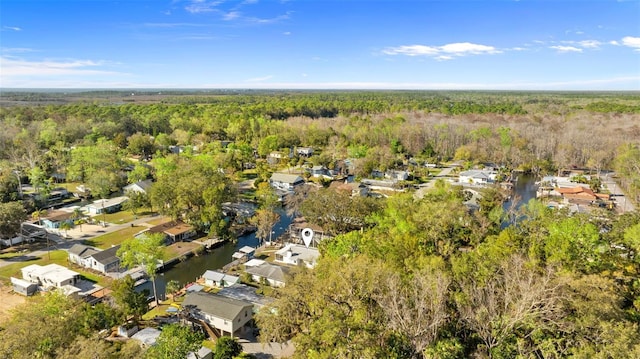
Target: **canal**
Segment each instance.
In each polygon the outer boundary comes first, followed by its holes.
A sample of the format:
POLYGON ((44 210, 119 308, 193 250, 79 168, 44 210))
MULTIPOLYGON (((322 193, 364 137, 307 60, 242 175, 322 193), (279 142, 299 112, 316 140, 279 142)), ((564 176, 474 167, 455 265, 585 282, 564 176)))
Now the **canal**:
MULTIPOLYGON (((246 246, 257 247, 259 243, 255 231, 246 235, 239 237, 236 242, 228 242, 208 252, 195 256, 190 257, 184 261, 177 264, 165 271, 157 275, 156 280, 157 291, 160 299, 165 299, 166 283, 172 280, 176 280, 182 285, 193 282, 207 270, 216 270, 220 269, 232 261, 232 255, 240 248, 246 246)), ((277 210, 280 215, 280 220, 274 227, 272 231, 272 237, 274 240, 285 233, 291 223, 292 218, 286 215, 285 210, 277 210)), ((147 282, 136 288, 139 290, 148 289, 151 294, 153 292, 151 282, 147 282)))

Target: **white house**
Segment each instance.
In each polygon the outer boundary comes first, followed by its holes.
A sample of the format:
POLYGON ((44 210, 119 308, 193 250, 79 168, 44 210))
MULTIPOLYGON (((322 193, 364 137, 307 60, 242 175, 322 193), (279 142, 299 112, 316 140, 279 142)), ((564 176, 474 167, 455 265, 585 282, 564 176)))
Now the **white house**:
POLYGON ((148 180, 140 181, 126 186, 122 189, 126 192, 136 192, 145 194, 148 193, 152 185, 153 181, 149 179, 148 180))
POLYGON ((317 248, 307 248, 306 246, 295 244, 287 244, 287 245, 275 253, 275 262, 293 265, 303 265, 309 268, 314 268, 320 255, 320 254, 317 248))
POLYGON ((264 263, 258 266, 249 267, 245 269, 245 272, 250 274, 252 276, 252 280, 259 282, 266 281, 270 286, 277 287, 285 287, 287 277, 289 272, 289 268, 284 266, 270 264, 268 263, 264 263))
POLYGON ((40 285, 46 288, 50 288, 54 287, 58 288, 62 288, 67 285, 74 286, 80 279, 80 274, 63 266, 54 263, 48 265, 42 266, 35 264, 22 268, 22 273, 23 279, 40 285))
POLYGON ((105 213, 114 213, 120 211, 123 203, 128 200, 128 197, 123 196, 107 199, 102 199, 94 201, 93 203, 86 206, 86 210, 93 215, 105 213))
POLYGON ((223 273, 218 271, 206 270, 202 277, 204 280, 204 284, 210 287, 224 287, 233 285, 239 281, 239 277, 234 276, 223 273))
POLYGON ((309 147, 298 147, 296 150, 297 154, 300 156, 308 157, 312 156, 314 152, 313 148, 309 147))
POLYGON ((95 248, 88 246, 80 244, 75 244, 69 249, 68 254, 69 262, 77 264, 84 267, 90 268, 91 266, 89 258, 92 255, 99 252, 99 250, 95 248))
POLYGON ((193 292, 187 294, 182 305, 193 317, 203 321, 210 326, 219 330, 223 335, 228 334, 233 337, 234 334, 245 326, 253 318, 253 305, 247 302, 204 292, 193 292))
POLYGON ((298 175, 279 173, 273 173, 269 181, 270 184, 273 188, 286 191, 293 191, 295 187, 296 187, 305 183, 304 179, 298 175))
POLYGON ((482 185, 490 184, 494 183, 498 174, 496 171, 472 170, 467 171, 459 173, 459 183, 463 184, 482 185))
POLYGON ((121 245, 118 245, 92 254, 88 256, 87 260, 90 264, 90 268, 105 274, 111 272, 118 272, 120 269, 120 259, 116 255, 121 245))

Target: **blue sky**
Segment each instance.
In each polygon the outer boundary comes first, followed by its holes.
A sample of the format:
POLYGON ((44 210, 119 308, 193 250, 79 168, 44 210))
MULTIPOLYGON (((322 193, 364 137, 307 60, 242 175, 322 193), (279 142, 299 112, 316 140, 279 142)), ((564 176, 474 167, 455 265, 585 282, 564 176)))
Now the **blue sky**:
POLYGON ((466 1, 262 0, 227 1, 221 0, 39 0, 1 0, 0 5, 0 88, 202 88, 413 89, 620 90, 640 90, 640 1, 597 0, 571 1, 466 1))

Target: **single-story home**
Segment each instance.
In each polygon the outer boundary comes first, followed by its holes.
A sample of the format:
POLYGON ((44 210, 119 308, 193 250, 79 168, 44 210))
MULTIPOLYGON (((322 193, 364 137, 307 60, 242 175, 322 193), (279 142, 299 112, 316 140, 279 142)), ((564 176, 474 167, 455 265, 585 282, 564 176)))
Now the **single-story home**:
POLYGON ((296 151, 299 156, 308 157, 312 156, 314 152, 313 148, 309 147, 297 147, 296 151))
POLYGON ((169 242, 173 242, 184 241, 193 237, 197 234, 197 233, 193 227, 181 221, 170 221, 150 228, 139 233, 135 235, 137 236, 142 235, 146 233, 165 233, 165 240, 169 242))
POLYGON ((62 223, 67 223, 73 226, 73 213, 60 210, 51 210, 53 211, 48 211, 46 215, 40 217, 41 222, 43 226, 47 229, 58 229, 62 223))
POLYGON ((111 272, 118 272, 120 269, 120 258, 118 258, 116 254, 120 247, 120 244, 107 249, 91 254, 87 259, 90 264, 90 268, 105 274, 111 272))
POLYGON ((81 244, 75 244, 68 250, 68 256, 69 262, 77 264, 84 267, 90 268, 91 266, 89 258, 92 255, 99 252, 99 250, 95 248, 81 244))
POLYGON ((226 334, 232 336, 250 322, 253 316, 253 305, 248 302, 221 296, 204 292, 193 292, 187 294, 181 306, 187 310, 195 318, 205 322, 208 325, 219 330, 223 335, 226 334))
POLYGON ((310 168, 309 171, 312 177, 319 178, 324 178, 325 176, 329 178, 332 178, 331 174, 328 169, 324 166, 320 165, 317 165, 310 168))
POLYGON ((609 200, 610 196, 608 194, 594 193, 590 188, 578 185, 574 187, 568 188, 555 188, 555 192, 556 192, 565 199, 566 202, 580 204, 591 204, 598 200, 609 200))
POLYGON ((19 294, 26 296, 31 296, 37 292, 37 284, 33 283, 29 281, 17 278, 9 277, 13 287, 13 291, 19 294))
POLYGON ((303 265, 309 268, 314 268, 320 256, 320 253, 317 248, 307 248, 306 246, 295 244, 288 244, 275 253, 275 262, 293 265, 303 265))
POLYGON ((496 171, 472 170, 460 172, 458 182, 462 184, 468 184, 483 185, 490 184, 494 183, 498 174, 496 171))
POLYGON ((120 211, 124 202, 128 200, 129 197, 123 196, 106 199, 102 199, 94 201, 93 203, 86 206, 87 213, 94 215, 106 213, 114 213, 120 211))
POLYGON ((295 187, 296 187, 305 183, 303 178, 297 175, 291 174, 277 173, 273 173, 269 181, 270 184, 273 188, 286 191, 293 191, 295 187))
POLYGON ((289 273, 289 268, 283 266, 266 263, 262 263, 264 264, 258 266, 246 268, 245 272, 250 274, 255 282, 259 282, 266 281, 270 286, 277 287, 284 287, 286 283, 287 277, 289 273))
POLYGON ((134 192, 146 194, 150 192, 149 191, 153 183, 152 180, 148 179, 148 180, 141 181, 131 184, 128 185, 123 188, 124 192, 134 192))
POLYGON ((21 269, 23 279, 40 285, 46 288, 56 287, 57 288, 61 288, 67 285, 74 286, 80 279, 80 274, 63 266, 54 263, 43 266, 34 264, 25 267, 21 269))
POLYGON ((204 280, 204 284, 210 287, 225 287, 230 286, 235 284, 239 281, 239 277, 234 276, 230 275, 220 272, 211 270, 206 270, 202 277, 204 280))

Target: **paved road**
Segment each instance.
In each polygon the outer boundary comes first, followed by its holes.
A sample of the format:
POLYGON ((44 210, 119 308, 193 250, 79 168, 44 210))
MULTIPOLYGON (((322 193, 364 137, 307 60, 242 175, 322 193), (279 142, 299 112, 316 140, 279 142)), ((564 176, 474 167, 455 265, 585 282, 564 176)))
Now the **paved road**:
MULTIPOLYGON (((84 224, 67 231, 65 236, 64 230, 61 235, 53 233, 48 234, 51 245, 47 248, 24 253, 25 260, 32 259, 35 257, 42 257, 46 256, 49 250, 64 250, 68 251, 73 245, 79 243, 84 240, 100 236, 109 233, 114 232, 127 227, 142 225, 154 217, 149 216, 140 218, 131 222, 116 225, 108 223, 106 227, 100 225, 84 224)), ((0 267, 6 266, 17 262, 19 259, 14 257, 10 260, 0 259, 0 267)))
POLYGON ((616 208, 623 213, 631 211, 635 211, 635 206, 631 201, 627 200, 626 196, 622 190, 617 184, 613 178, 614 173, 609 173, 600 176, 603 184, 606 189, 612 194, 616 194, 618 196, 612 197, 616 204, 616 208))

